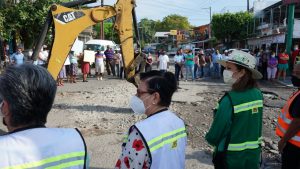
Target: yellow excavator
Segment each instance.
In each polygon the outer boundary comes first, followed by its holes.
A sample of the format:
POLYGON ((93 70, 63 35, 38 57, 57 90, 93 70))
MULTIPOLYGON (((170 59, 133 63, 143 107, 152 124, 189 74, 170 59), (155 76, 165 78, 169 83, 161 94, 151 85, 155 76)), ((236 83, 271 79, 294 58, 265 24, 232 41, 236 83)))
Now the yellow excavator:
POLYGON ((96 0, 82 0, 59 4, 53 4, 50 8, 44 27, 35 46, 33 54, 33 59, 36 60, 49 30, 52 28, 53 40, 49 54, 49 58, 47 68, 55 80, 64 63, 73 44, 80 33, 87 28, 100 22, 112 17, 115 17, 114 29, 116 30, 119 36, 121 45, 123 61, 126 79, 137 86, 138 80, 135 70, 137 66, 143 62, 144 58, 140 53, 141 53, 139 41, 136 42, 139 52, 135 54, 133 42, 135 32, 136 39, 139 39, 139 35, 137 30, 137 26, 135 10, 136 5, 135 0, 118 0, 114 6, 110 6, 96 7, 84 9, 77 9, 77 8, 90 3, 94 3, 96 0))

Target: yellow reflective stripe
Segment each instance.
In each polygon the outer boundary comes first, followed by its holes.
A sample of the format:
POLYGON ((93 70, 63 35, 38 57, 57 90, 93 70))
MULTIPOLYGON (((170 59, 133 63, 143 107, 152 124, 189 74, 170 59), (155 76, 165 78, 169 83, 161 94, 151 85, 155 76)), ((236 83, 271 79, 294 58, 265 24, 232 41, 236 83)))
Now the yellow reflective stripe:
POLYGON ((260 103, 264 102, 261 100, 257 100, 255 101, 249 102, 241 104, 240 104, 233 107, 238 108, 246 106, 250 104, 260 103))
POLYGON ((237 113, 253 109, 254 108, 263 107, 263 102, 262 100, 258 100, 256 101, 245 103, 238 105, 234 106, 234 113, 237 113))
POLYGON ((84 165, 84 160, 79 160, 75 161, 62 164, 57 165, 55 166, 45 168, 47 169, 61 169, 74 166, 79 165, 84 165))
POLYGON ((148 142, 147 141, 148 146, 150 146, 154 143, 164 138, 175 134, 181 132, 185 130, 185 127, 178 129, 164 134, 157 137, 153 139, 148 142))
POLYGON ((171 138, 162 142, 159 144, 151 148, 150 147, 150 152, 152 152, 162 147, 166 144, 169 144, 179 139, 180 138, 186 137, 188 135, 185 133, 182 134, 177 136, 173 138, 171 138))
POLYGON ((250 141, 242 143, 234 144, 229 144, 228 147, 228 151, 242 151, 247 149, 251 149, 258 148, 262 141, 262 137, 261 137, 256 141, 250 141))
POLYGON ((71 153, 60 155, 53 157, 47 158, 40 161, 28 163, 27 164, 23 164, 15 166, 3 168, 6 169, 20 169, 29 168, 38 167, 44 165, 48 163, 50 163, 66 159, 76 157, 85 156, 85 152, 73 152, 75 153, 71 153))

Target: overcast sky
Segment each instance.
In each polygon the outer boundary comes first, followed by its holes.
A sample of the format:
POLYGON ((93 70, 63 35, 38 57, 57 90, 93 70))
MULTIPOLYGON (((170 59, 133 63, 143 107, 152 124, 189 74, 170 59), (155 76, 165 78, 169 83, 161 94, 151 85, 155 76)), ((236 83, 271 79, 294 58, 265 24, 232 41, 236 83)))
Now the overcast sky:
MULTIPOLYGON (((223 13, 228 11, 230 12, 247 11, 247 0, 136 0, 137 4, 136 12, 138 20, 145 18, 156 20, 162 20, 166 16, 170 14, 178 14, 183 16, 188 17, 190 23, 195 26, 198 26, 209 23, 209 7, 211 6, 212 10, 212 14, 217 13, 223 13)), ((104 5, 110 5, 114 4, 118 0, 104 0, 104 5)), ((253 5, 253 0, 249 0, 250 2, 250 9, 253 5)), ((269 1, 275 1, 273 0, 266 0, 269 1)))

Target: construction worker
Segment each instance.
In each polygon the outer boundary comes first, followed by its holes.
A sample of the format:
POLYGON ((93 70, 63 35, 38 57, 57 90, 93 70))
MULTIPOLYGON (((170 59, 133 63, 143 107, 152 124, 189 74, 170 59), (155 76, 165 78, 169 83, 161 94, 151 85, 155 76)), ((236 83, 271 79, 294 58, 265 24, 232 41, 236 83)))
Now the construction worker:
POLYGON ((7 128, 9 133, 0 137, 0 168, 70 168, 79 169, 86 168, 86 148, 84 140, 79 131, 75 129, 53 128, 46 128, 45 124, 47 120, 47 116, 52 107, 57 89, 55 81, 45 68, 31 64, 24 64, 20 65, 8 67, 0 77, 0 95, 1 99, 0 110, 0 114, 3 119, 3 123, 7 128))
POLYGON ((184 122, 168 109, 173 94, 177 88, 177 83, 174 74, 170 72, 150 71, 151 72, 141 73, 140 76, 141 82, 137 89, 137 94, 133 96, 130 102, 130 105, 133 111, 137 114, 143 114, 148 115, 146 119, 137 123, 130 127, 127 138, 124 141, 122 148, 122 152, 120 157, 116 164, 115 168, 120 169, 134 168, 137 169, 185 169, 185 151, 187 136, 184 122))
POLYGON ((278 143, 278 148, 282 155, 282 169, 300 169, 300 159, 299 161, 300 153, 300 114, 299 110, 300 104, 300 64, 296 64, 293 71, 292 78, 292 82, 294 86, 298 88, 296 92, 290 97, 282 109, 277 121, 276 134, 281 137, 280 141, 278 143))
POLYGON ((214 112, 214 119, 211 127, 205 137, 209 144, 215 146, 213 157, 213 162, 216 169, 249 169, 247 168, 258 169, 259 165, 261 149, 262 119, 263 105, 263 96, 261 92, 257 87, 256 79, 262 78, 262 74, 255 70, 256 61, 255 57, 245 52, 238 50, 234 50, 227 60, 218 60, 217 62, 226 68, 223 73, 224 82, 231 86, 231 90, 224 95, 220 100, 214 112))

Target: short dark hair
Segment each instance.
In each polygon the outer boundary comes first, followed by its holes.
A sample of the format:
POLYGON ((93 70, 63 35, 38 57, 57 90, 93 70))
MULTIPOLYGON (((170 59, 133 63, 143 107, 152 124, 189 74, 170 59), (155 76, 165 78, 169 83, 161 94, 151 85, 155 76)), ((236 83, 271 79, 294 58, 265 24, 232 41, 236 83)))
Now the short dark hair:
POLYGON ((8 102, 9 110, 12 114, 10 122, 12 126, 17 127, 23 125, 41 125, 46 124, 47 116, 52 107, 54 100, 56 92, 57 87, 55 81, 46 69, 40 66, 29 64, 21 64, 23 65, 13 66, 7 67, 3 75, 0 76, 0 97, 8 102))
POLYGON ((252 72, 244 67, 239 65, 236 65, 238 70, 240 71, 244 69, 245 71, 245 75, 240 78, 238 82, 233 84, 232 89, 234 91, 243 91, 254 88, 258 87, 256 80, 252 77, 252 72))
POLYGON ((160 102, 158 103, 159 105, 168 107, 171 103, 171 101, 173 94, 177 89, 177 82, 174 74, 170 72, 161 72, 156 70, 152 70, 154 71, 151 71, 143 73, 140 74, 140 79, 141 81, 145 81, 148 87, 148 91, 149 93, 153 93, 158 92, 160 96, 160 102))

